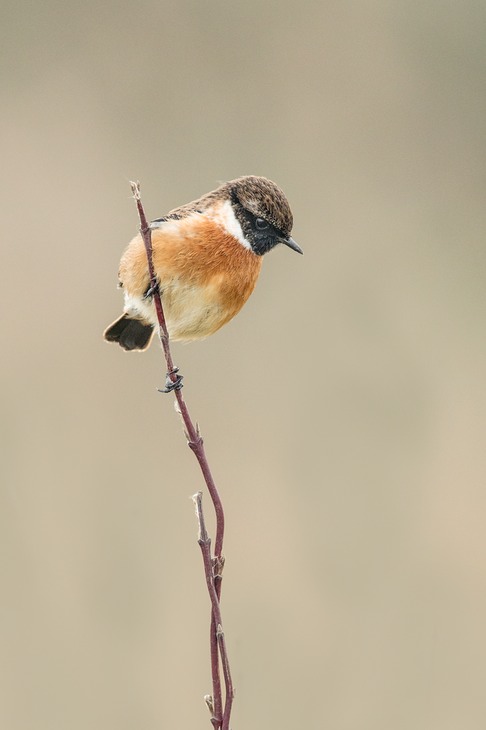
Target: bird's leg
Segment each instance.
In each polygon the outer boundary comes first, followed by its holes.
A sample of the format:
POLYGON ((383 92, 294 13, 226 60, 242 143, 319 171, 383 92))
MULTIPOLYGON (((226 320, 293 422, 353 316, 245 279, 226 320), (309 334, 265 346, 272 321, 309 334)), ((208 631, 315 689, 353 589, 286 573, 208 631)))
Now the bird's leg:
MULTIPOLYGON (((179 372, 179 368, 173 367, 166 375, 165 389, 158 389, 159 392, 165 393, 169 393, 176 390, 180 390, 183 386, 182 382, 184 376, 176 374, 179 372)), ((159 281, 151 282, 143 297, 144 300, 151 298, 157 293, 161 299, 162 294, 159 281)), ((159 323, 160 331, 160 336, 163 345, 165 339, 168 338, 167 332, 163 330, 161 325, 159 323)), ((159 303, 161 307, 161 302, 159 302, 159 303)), ((164 352, 165 350, 165 344, 164 346, 164 352)), ((157 307, 157 301, 156 304, 156 309, 157 307)))
POLYGON ((167 373, 166 381, 164 389, 157 389, 163 393, 169 393, 176 390, 180 390, 183 386, 182 382, 184 376, 176 374, 179 372, 179 368, 175 367, 174 366, 173 370, 167 373), (176 376, 173 381, 172 376, 176 376))

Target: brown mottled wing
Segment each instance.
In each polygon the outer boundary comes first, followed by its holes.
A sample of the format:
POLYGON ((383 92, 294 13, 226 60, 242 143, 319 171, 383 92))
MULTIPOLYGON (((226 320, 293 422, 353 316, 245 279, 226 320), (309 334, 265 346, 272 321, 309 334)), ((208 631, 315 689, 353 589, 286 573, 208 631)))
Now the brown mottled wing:
POLYGON ((160 223, 172 219, 176 220, 185 218, 195 212, 202 212, 211 205, 214 201, 223 197, 226 190, 227 184, 225 184, 215 190, 206 194, 195 200, 173 209, 165 216, 154 220, 152 223, 160 223))

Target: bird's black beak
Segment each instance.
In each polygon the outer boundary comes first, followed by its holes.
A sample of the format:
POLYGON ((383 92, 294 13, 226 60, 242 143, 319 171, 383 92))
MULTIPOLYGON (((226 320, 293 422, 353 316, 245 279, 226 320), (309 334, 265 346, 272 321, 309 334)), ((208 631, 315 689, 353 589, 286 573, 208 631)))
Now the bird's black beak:
POLYGON ((301 248, 295 241, 292 237, 289 237, 284 239, 284 238, 280 239, 283 244, 284 244, 293 250, 301 254, 303 254, 303 250, 301 248))

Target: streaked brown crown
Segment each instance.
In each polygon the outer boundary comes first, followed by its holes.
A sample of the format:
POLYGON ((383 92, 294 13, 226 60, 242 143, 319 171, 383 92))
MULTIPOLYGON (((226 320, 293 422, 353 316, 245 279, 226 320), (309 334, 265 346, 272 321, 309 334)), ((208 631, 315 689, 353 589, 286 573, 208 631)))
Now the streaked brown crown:
POLYGON ((273 182, 267 178, 254 176, 245 176, 231 181, 226 184, 241 205, 256 217, 263 218, 274 226, 285 237, 290 235, 293 223, 293 216, 288 201, 282 190, 273 182))
POLYGON ((256 217, 262 217, 270 223, 285 237, 289 237, 293 223, 293 217, 289 204, 285 195, 277 185, 267 178, 255 176, 244 176, 224 183, 216 189, 202 196, 198 199, 170 211, 166 216, 155 221, 162 221, 168 218, 182 218, 196 211, 202 211, 213 205, 216 201, 229 199, 233 202, 239 203, 243 208, 251 213, 256 217))

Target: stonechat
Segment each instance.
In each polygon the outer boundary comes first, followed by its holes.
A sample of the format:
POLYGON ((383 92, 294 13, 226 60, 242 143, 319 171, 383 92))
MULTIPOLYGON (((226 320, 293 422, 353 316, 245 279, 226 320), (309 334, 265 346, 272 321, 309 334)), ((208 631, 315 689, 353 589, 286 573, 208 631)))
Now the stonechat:
MULTIPOLYGON (((228 182, 192 202, 170 211, 167 215, 151 222, 152 256, 170 339, 187 341, 205 338, 215 332, 236 315, 254 290, 261 269, 263 255, 281 243, 299 253, 304 253, 291 236, 293 217, 289 204, 284 194, 275 183, 263 177, 245 176, 228 182)), ((125 300, 124 313, 103 332, 105 340, 118 343, 125 351, 145 350, 150 344, 157 321, 150 285, 146 252, 142 238, 139 234, 131 241, 121 259, 119 273, 119 285, 124 291, 125 300)))

